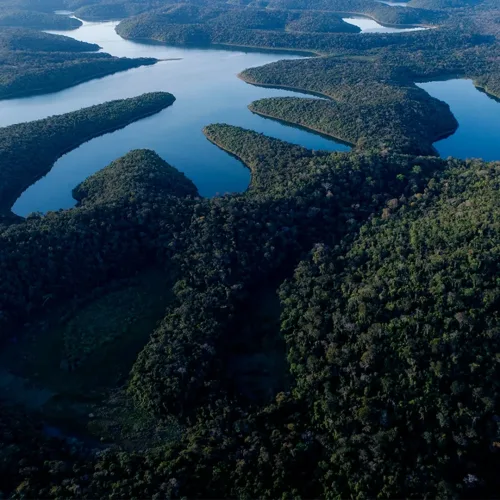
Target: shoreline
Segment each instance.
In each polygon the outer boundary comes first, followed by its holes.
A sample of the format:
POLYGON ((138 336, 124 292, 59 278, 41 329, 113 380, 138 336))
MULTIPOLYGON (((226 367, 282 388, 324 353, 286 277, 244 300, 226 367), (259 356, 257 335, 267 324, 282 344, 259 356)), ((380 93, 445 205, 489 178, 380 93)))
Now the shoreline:
POLYGON ((248 79, 243 76, 244 70, 235 76, 239 79, 248 84, 259 87, 268 88, 279 90, 286 90, 305 94, 331 101, 335 101, 335 99, 327 94, 324 94, 320 92, 312 91, 297 87, 275 84, 257 83, 248 79))
MULTIPOLYGON (((356 149, 356 144, 345 139, 333 135, 320 130, 311 126, 307 126, 294 122, 282 119, 269 114, 252 109, 251 104, 247 106, 251 112, 255 114, 263 117, 269 119, 280 122, 286 125, 296 127, 302 129, 306 131, 312 131, 317 134, 329 140, 333 140, 339 144, 347 146, 352 150, 347 152, 352 152, 356 149)), ((335 151, 322 150, 330 153, 334 153, 335 151)))
MULTIPOLYGON (((146 66, 153 66, 162 60, 155 59, 154 62, 141 64, 137 66, 133 66, 106 73, 107 72, 101 73, 83 78, 67 86, 62 86, 49 90, 45 90, 41 88, 28 91, 22 91, 8 94, 5 96, 0 96, 0 101, 32 97, 42 95, 48 95, 60 92, 67 89, 86 83, 93 80, 98 80, 112 75, 146 66)), ((131 60, 135 60, 133 58, 129 58, 131 60)), ((139 60, 140 58, 134 58, 139 60)))
POLYGON ((0 206, 0 213, 4 213, 11 214, 17 217, 26 218, 13 212, 12 208, 25 191, 39 180, 47 175, 52 169, 57 161, 63 156, 69 153, 84 144, 94 139, 121 129, 126 127, 131 124, 154 115, 173 105, 175 101, 175 98, 174 101, 166 106, 156 110, 145 112, 135 118, 126 120, 122 124, 110 127, 96 135, 87 136, 69 146, 60 152, 56 153, 57 156, 51 164, 49 168, 38 174, 23 185, 23 187, 16 191, 14 200, 9 196, 10 200, 5 202, 8 208, 0 206))
POLYGON ((255 168, 247 163, 240 157, 233 152, 222 145, 212 138, 208 136, 206 130, 208 126, 202 129, 202 132, 206 139, 214 145, 223 151, 239 161, 242 165, 250 171, 250 181, 246 189, 242 192, 237 194, 243 194, 247 192, 252 188, 253 181, 253 177, 255 173, 255 168))
POLYGON ((225 50, 232 50, 230 49, 243 50, 248 49, 256 52, 279 53, 286 52, 290 55, 302 55, 305 57, 320 57, 327 54, 309 49, 298 49, 283 47, 271 47, 259 46, 243 45, 220 42, 218 43, 200 44, 178 43, 180 44, 171 43, 156 38, 140 37, 129 37, 121 34, 115 29, 115 32, 123 39, 132 42, 156 44, 173 47, 189 49, 214 50, 220 49, 225 50))

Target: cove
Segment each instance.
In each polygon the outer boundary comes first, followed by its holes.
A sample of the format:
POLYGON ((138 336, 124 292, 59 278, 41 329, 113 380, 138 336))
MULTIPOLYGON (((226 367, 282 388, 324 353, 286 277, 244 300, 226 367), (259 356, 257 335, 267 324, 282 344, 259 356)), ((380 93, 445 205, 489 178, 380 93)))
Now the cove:
POLYGON ((361 16, 353 16, 351 17, 343 18, 344 22, 357 26, 361 29, 361 34, 366 33, 399 33, 413 31, 417 31, 424 30, 430 28, 420 27, 406 27, 400 28, 385 26, 382 25, 373 19, 361 16))
POLYGON ((0 126, 43 118, 50 115, 60 114, 115 99, 130 97, 153 91, 168 91, 175 95, 176 101, 173 106, 155 115, 134 123, 121 130, 93 139, 60 158, 49 173, 27 189, 13 205, 13 212, 23 217, 32 212, 44 212, 75 206, 75 201, 71 195, 72 189, 91 174, 101 169, 115 159, 136 148, 150 148, 193 180, 202 196, 212 196, 229 192, 242 192, 249 186, 250 172, 236 159, 209 142, 202 133, 203 126, 213 123, 222 122, 239 126, 312 149, 347 151, 350 147, 320 135, 257 116, 246 108, 252 101, 266 97, 304 95, 296 92, 252 86, 237 78, 236 74, 249 67, 258 66, 286 58, 292 59, 300 56, 276 53, 236 50, 181 48, 157 44, 139 43, 124 40, 115 33, 116 22, 98 23, 85 23, 80 29, 63 33, 76 39, 100 44, 103 51, 119 56, 136 57, 147 56, 165 60, 153 66, 142 67, 94 80, 56 93, 0 102, 0 126))
POLYGON ((396 2, 380 0, 374 0, 376 1, 379 3, 380 3, 393 7, 408 7, 408 3, 406 2, 396 2))
POLYGON ((500 102, 476 88, 471 80, 461 79, 421 83, 417 84, 432 96, 447 103, 459 124, 458 130, 451 136, 435 143, 434 146, 442 157, 452 156, 463 159, 472 158, 481 158, 487 161, 500 160, 500 102))

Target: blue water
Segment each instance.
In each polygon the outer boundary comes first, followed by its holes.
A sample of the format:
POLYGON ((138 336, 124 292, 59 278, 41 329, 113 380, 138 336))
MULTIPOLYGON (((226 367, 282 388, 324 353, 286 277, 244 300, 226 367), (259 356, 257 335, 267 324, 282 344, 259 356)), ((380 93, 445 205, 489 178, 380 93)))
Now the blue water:
POLYGON ((419 31, 429 29, 425 27, 404 27, 400 28, 384 26, 372 19, 366 17, 360 16, 354 16, 350 17, 343 18, 343 21, 356 26, 360 28, 362 34, 369 33, 400 33, 412 31, 419 31))
POLYGON ((408 2, 396 2, 380 0, 374 0, 376 1, 383 4, 394 7, 408 7, 408 2))
POLYGON ((239 161, 209 142, 202 133, 203 126, 219 122, 240 126, 313 149, 345 151, 350 147, 318 135, 252 114, 246 107, 253 101, 264 97, 304 95, 282 90, 260 88, 245 83, 235 76, 246 68, 298 56, 282 53, 246 52, 239 50, 211 50, 178 48, 159 45, 136 43, 123 40, 114 32, 115 22, 102 23, 86 23, 80 28, 65 34, 81 40, 97 43, 107 52, 119 56, 137 57, 150 56, 160 59, 177 58, 181 60, 163 61, 153 66, 142 67, 88 82, 57 93, 0 102, 0 126, 42 118, 50 115, 59 114, 115 99, 135 96, 152 91, 169 91, 177 97, 174 105, 153 116, 134 123, 121 130, 93 139, 60 158, 49 173, 26 190, 12 208, 16 214, 24 216, 35 211, 45 212, 74 206, 71 190, 88 176, 134 148, 151 148, 168 162, 186 174, 196 185, 203 196, 243 191, 249 186, 250 172, 239 161))
MULTIPOLYGON (((69 33, 76 39, 97 43, 107 52, 117 56, 140 57, 149 56, 161 59, 176 59, 116 74, 52 94, 0 102, 0 126, 43 118, 50 115, 59 114, 115 99, 130 97, 153 91, 170 91, 177 99, 173 106, 153 116, 134 123, 120 130, 92 140, 60 158, 49 173, 26 190, 15 203, 12 211, 23 216, 36 211, 45 212, 74 206, 71 190, 90 175, 134 148, 151 148, 168 162, 182 171, 195 183, 203 196, 245 191, 250 181, 250 172, 237 160, 209 142, 202 133, 203 127, 211 123, 223 122, 253 130, 312 149, 347 151, 348 147, 331 139, 252 114, 246 107, 254 100, 273 96, 300 96, 304 94, 281 90, 260 88, 248 85, 235 76, 245 68, 267 64, 284 58, 293 59, 299 56, 285 53, 247 52, 240 50, 188 49, 132 42, 121 39, 114 31, 115 22, 102 23, 88 23, 69 33)), ((451 80, 419 84, 425 91, 449 104, 460 125, 458 131, 450 137, 434 144, 441 155, 463 158, 480 157, 489 160, 500 160, 500 104, 475 88, 470 80, 451 80)))
POLYGON ((444 81, 439 81, 417 84, 432 96, 447 103, 459 124, 458 130, 451 136, 435 143, 434 146, 442 157, 452 156, 463 159, 472 158, 481 158, 488 161, 500 160, 500 102, 480 91, 476 88, 471 80, 459 79, 444 81))

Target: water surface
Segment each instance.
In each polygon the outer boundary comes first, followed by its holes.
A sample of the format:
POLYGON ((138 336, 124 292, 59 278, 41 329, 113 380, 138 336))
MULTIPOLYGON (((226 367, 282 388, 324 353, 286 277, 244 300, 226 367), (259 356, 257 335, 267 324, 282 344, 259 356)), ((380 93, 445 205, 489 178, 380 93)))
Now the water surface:
POLYGON ((408 3, 406 2, 395 2, 380 0, 375 0, 376 2, 384 4, 389 6, 396 7, 408 7, 408 3))
POLYGON ((453 135, 434 144, 439 153, 443 157, 453 156, 459 158, 482 158, 489 161, 494 160, 500 160, 500 102, 477 89, 471 80, 459 79, 444 81, 438 81, 418 84, 418 86, 427 91, 430 95, 447 103, 459 124, 459 128, 453 135))
POLYGON ((174 105, 153 116, 134 123, 121 130, 93 139, 60 158, 49 173, 26 190, 16 202, 12 211, 23 216, 35 211, 45 212, 74 206, 71 190, 84 179, 132 149, 139 148, 153 149, 168 162, 186 174, 196 185, 203 196, 244 191, 248 186, 251 174, 240 162, 209 142, 202 133, 202 128, 211 123, 222 122, 251 129, 307 148, 346 151, 349 147, 319 135, 258 116, 250 112, 246 107, 253 101, 264 97, 304 95, 289 91, 256 87, 245 83, 235 76, 245 68, 258 66, 285 58, 292 59, 300 56, 283 53, 248 52, 237 50, 191 49, 154 44, 138 43, 123 40, 114 32, 115 22, 101 23, 85 23, 81 28, 70 32, 70 36, 80 40, 99 44, 104 51, 118 56, 139 57, 155 57, 159 59, 176 59, 119 73, 52 94, 0 102, 0 126, 42 118, 71 111, 115 99, 137 96, 146 92, 165 91, 173 93, 177 99, 174 105))
MULTIPOLYGON (((141 67, 92 81, 52 94, 0 102, 0 126, 43 118, 50 115, 59 114, 115 99, 130 97, 153 91, 170 91, 178 98, 173 106, 153 116, 134 123, 121 130, 93 139, 60 158, 49 173, 25 191, 14 205, 13 212, 23 216, 34 211, 44 212, 74 206, 71 190, 88 176, 135 148, 152 148, 167 161, 185 173, 196 185, 203 196, 245 191, 250 179, 250 173, 240 162, 209 142, 201 132, 206 124, 221 122, 244 127, 309 148, 345 151, 349 148, 328 138, 252 114, 246 107, 254 100, 267 97, 304 95, 296 92, 251 86, 235 77, 244 68, 266 64, 285 58, 294 59, 297 55, 254 51, 183 48, 125 41, 114 32, 115 22, 102 23, 87 23, 70 33, 73 38, 98 44, 107 52, 117 56, 140 57, 150 56, 165 60, 153 66, 141 67)), ((443 157, 452 156, 461 158, 481 157, 487 160, 500 160, 500 104, 475 88, 471 80, 451 80, 418 84, 429 94, 448 103, 461 126, 454 135, 434 144, 443 157)))
POLYGON ((356 26, 360 28, 362 33, 397 33, 413 31, 418 31, 428 29, 424 27, 403 27, 399 28, 384 26, 372 19, 366 17, 358 16, 351 16, 353 17, 343 18, 343 21, 356 26))

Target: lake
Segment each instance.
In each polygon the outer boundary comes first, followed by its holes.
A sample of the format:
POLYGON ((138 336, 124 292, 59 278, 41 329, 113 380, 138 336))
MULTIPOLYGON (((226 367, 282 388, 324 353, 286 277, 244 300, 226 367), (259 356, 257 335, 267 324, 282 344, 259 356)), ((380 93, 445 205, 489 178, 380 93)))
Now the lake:
POLYGON ((420 83, 418 85, 432 96, 447 103, 459 124, 458 130, 451 136, 435 143, 434 146, 442 157, 452 156, 463 159, 472 158, 482 158, 487 161, 500 160, 500 102, 490 97, 476 88, 471 80, 461 79, 420 83))
POLYGON ((396 2, 380 0, 374 0, 376 1, 379 3, 380 3, 393 7, 408 7, 408 3, 406 2, 396 2))

